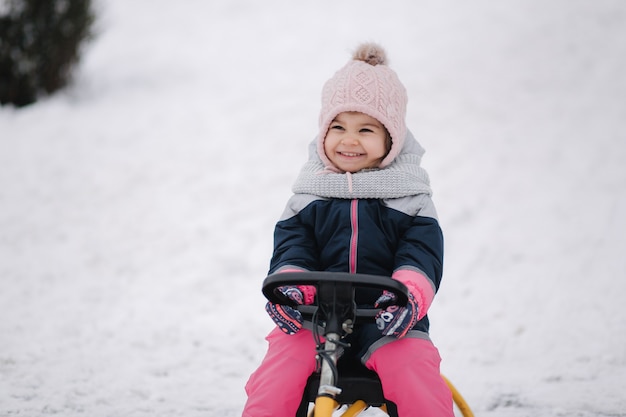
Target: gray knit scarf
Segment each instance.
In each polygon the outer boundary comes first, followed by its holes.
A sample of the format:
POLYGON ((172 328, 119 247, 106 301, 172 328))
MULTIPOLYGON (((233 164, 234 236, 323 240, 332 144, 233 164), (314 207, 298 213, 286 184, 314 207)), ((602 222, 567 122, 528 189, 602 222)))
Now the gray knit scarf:
POLYGON ((415 139, 409 131, 405 143, 400 153, 390 165, 383 169, 373 169, 361 171, 354 173, 341 173, 324 166, 317 153, 317 139, 309 145, 309 159, 303 167, 292 189, 295 194, 309 194, 327 198, 354 199, 377 199, 398 198, 422 194, 432 195, 428 174, 420 165, 421 160, 424 150, 415 139))

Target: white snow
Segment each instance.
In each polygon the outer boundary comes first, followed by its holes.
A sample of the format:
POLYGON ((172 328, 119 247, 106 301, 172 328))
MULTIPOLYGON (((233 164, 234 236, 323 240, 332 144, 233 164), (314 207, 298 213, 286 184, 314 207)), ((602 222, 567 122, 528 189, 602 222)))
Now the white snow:
POLYGON ((272 232, 315 132, 321 87, 360 41, 381 42, 410 95, 408 124, 427 150, 423 165, 429 170, 447 246, 444 281, 431 312, 432 336, 443 357, 443 369, 479 417, 626 416, 626 166, 626 4, 620 0, 394 1, 355 0, 303 2, 111 0, 98 2, 98 36, 87 47, 74 84, 64 92, 22 109, 0 107, 0 415, 120 417, 161 416, 239 416, 245 399, 243 385, 266 351, 264 336, 272 327, 259 289, 271 256, 272 232))

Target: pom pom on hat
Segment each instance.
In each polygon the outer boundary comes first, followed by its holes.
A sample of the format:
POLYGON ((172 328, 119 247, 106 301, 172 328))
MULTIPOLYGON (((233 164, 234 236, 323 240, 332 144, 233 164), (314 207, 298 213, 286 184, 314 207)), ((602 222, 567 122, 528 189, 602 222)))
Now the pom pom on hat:
POLYGON ((389 165, 399 153, 403 145, 406 134, 406 108, 408 100, 406 90, 398 78, 396 73, 387 66, 387 58, 385 50, 375 43, 363 43, 356 49, 350 61, 325 83, 322 93, 322 105, 319 118, 318 153, 325 165, 333 166, 324 151, 324 140, 329 126, 332 121, 339 113, 352 111, 366 114, 380 121, 385 127, 391 136, 392 144, 390 151, 380 164, 381 169, 389 165))
POLYGON ((374 43, 365 43, 360 45, 354 53, 352 59, 365 62, 373 66, 380 65, 387 65, 387 58, 386 53, 384 49, 378 45, 374 43))

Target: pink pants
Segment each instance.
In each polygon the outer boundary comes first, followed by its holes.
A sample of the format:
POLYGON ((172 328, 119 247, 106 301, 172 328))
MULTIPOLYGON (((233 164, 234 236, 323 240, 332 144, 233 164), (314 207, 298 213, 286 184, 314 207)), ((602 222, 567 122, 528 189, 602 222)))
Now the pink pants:
MULTIPOLYGON (((454 417, 451 393, 440 375, 440 355, 431 341, 417 338, 404 338, 382 346, 373 353, 365 365, 378 373, 385 397, 396 404, 400 417, 454 417)), ((300 403, 308 376, 314 372, 316 367, 315 346, 311 332, 304 328, 294 335, 286 335, 276 328, 266 338, 269 344, 268 351, 260 366, 251 376, 245 388, 248 398, 242 417, 294 417, 300 403)))

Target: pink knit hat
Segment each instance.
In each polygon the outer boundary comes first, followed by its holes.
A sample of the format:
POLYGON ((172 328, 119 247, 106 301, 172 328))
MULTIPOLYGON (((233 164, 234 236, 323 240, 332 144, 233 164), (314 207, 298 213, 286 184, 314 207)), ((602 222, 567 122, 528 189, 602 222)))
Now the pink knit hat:
POLYGON ((398 78, 395 72, 386 65, 387 60, 385 50, 377 44, 366 43, 359 46, 350 61, 325 83, 322 93, 322 104, 319 121, 318 154, 326 166, 332 165, 324 151, 324 139, 331 122, 340 113, 350 111, 361 112, 370 116, 381 122, 389 132, 392 142, 391 150, 381 163, 381 168, 389 165, 400 152, 406 135, 406 126, 405 122, 407 101, 408 101, 406 90, 398 78))

